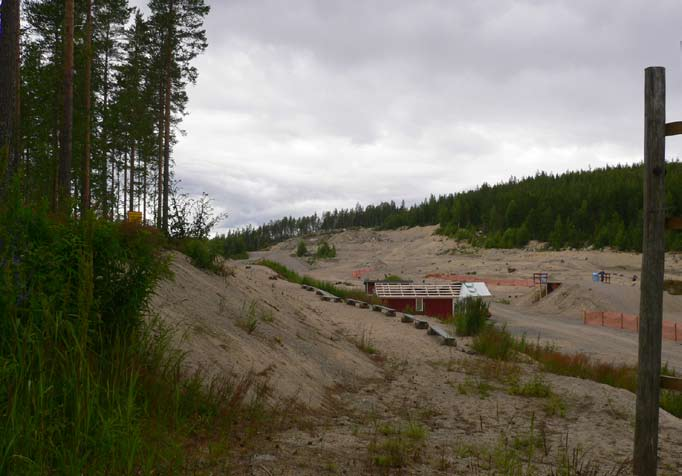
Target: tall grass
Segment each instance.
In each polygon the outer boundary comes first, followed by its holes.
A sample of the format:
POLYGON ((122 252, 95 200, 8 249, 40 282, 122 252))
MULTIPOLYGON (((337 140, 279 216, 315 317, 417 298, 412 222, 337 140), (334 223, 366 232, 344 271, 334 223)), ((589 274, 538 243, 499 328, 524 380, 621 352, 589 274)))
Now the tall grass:
POLYGON ((461 336, 474 336, 480 333, 483 329, 489 316, 489 305, 482 299, 477 297, 464 299, 460 301, 456 304, 454 321, 455 325, 456 333, 461 336))
POLYGON ((44 209, 23 207, 18 200, 11 200, 0 207, 0 385, 0 474, 116 474, 181 473, 189 458, 186 444, 205 435, 228 431, 235 420, 241 418, 251 381, 209 381, 200 373, 184 373, 184 355, 171 349, 172 336, 155 321, 145 322, 142 318, 155 283, 170 272, 160 247, 164 242, 154 230, 126 224, 115 224, 89 217, 80 220, 52 220, 44 209))
POLYGON ((338 287, 326 281, 319 280, 306 276, 302 276, 283 265, 277 262, 269 260, 260 260, 257 264, 268 267, 277 273, 286 280, 295 283, 308 285, 322 290, 339 297, 346 299, 354 299, 374 304, 381 304, 381 301, 375 296, 369 295, 363 291, 357 290, 351 290, 338 287))

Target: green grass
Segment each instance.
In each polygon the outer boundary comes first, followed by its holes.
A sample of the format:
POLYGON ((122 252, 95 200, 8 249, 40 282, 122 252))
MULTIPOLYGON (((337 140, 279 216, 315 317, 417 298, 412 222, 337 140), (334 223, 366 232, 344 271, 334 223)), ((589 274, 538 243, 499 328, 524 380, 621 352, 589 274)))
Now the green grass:
POLYGON ((422 425, 416 422, 409 422, 405 423, 387 424, 378 425, 376 429, 374 438, 369 444, 368 449, 372 463, 377 466, 383 468, 400 468, 405 466, 412 461, 418 460, 421 454, 421 448, 428 435, 427 429, 422 425))
POLYGON ((371 333, 366 329, 365 329, 357 340, 356 343, 356 347, 361 351, 365 353, 370 355, 374 355, 378 353, 377 349, 374 345, 371 337, 371 333))
POLYGON ((492 385, 484 380, 474 380, 468 376, 462 383, 458 384, 457 389, 460 394, 464 395, 468 395, 477 394, 482 400, 490 396, 490 394, 494 389, 492 385))
POLYGON ((480 333, 473 338, 472 343, 472 348, 478 353, 493 359, 506 361, 512 358, 514 351, 515 342, 513 337, 506 330, 506 328, 499 329, 493 326, 485 326, 480 333))
POLYGON ((551 396, 552 392, 550 386, 546 383, 541 375, 536 375, 526 382, 518 382, 512 385, 510 389, 510 394, 519 396, 541 398, 547 398, 551 396))
POLYGON ((283 265, 277 262, 269 260, 260 260, 257 264, 270 268, 286 280, 295 283, 309 285, 327 292, 341 298, 348 299, 354 299, 373 304, 381 304, 381 301, 375 296, 367 294, 360 290, 351 290, 338 287, 328 282, 319 280, 306 276, 302 276, 283 265))

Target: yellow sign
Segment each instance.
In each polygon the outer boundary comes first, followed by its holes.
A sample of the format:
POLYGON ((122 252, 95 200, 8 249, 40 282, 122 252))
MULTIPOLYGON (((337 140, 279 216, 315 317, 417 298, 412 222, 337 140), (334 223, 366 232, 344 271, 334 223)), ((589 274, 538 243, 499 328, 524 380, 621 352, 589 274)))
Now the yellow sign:
POLYGON ((128 214, 128 221, 132 223, 135 223, 140 224, 142 221, 142 212, 136 211, 129 211, 128 214))

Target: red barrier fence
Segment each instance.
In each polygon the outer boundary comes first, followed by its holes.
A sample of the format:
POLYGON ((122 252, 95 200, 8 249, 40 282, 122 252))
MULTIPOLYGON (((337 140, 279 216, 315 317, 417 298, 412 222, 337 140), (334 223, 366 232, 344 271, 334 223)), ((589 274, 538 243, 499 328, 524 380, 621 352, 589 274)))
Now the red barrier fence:
POLYGON ((532 279, 506 279, 486 278, 474 275, 437 274, 430 274, 424 277, 427 278, 432 278, 448 280, 460 282, 482 282, 487 285, 498 286, 534 287, 534 283, 532 279))
MULTIPOLYGON (((634 332, 638 332, 639 328, 639 316, 628 314, 609 311, 583 311, 583 320, 585 325, 593 325, 628 330, 634 332)), ((682 341, 682 325, 672 321, 663 320, 663 340, 682 341)))

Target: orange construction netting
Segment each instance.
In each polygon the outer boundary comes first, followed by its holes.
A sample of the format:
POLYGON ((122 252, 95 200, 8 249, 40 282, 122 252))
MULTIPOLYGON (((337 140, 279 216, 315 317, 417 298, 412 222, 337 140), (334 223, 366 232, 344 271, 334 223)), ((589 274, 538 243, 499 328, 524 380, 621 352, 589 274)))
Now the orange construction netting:
MULTIPOLYGON (((634 332, 638 332, 639 328, 639 316, 628 314, 609 311, 583 311, 583 320, 585 325, 593 325, 628 330, 634 332)), ((672 321, 663 320, 662 328, 663 340, 682 341, 682 325, 672 321)))

